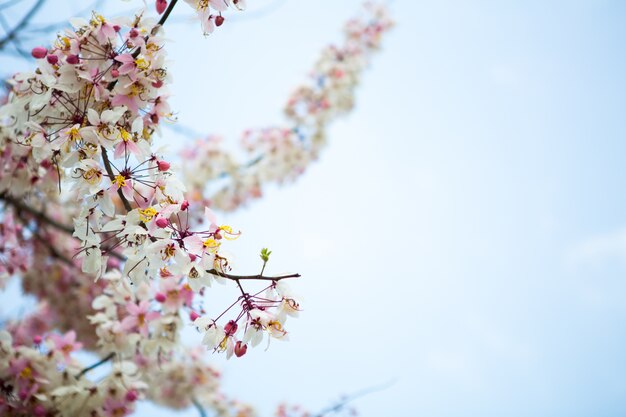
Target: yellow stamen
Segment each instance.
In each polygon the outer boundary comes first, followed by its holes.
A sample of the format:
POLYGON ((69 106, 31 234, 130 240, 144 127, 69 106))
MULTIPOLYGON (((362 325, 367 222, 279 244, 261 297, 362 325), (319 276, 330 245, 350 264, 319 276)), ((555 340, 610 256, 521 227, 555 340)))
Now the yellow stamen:
POLYGON ((115 183, 118 187, 119 188, 126 186, 126 181, 124 176, 118 174, 115 178, 115 183))
POLYGON ((142 210, 141 209, 139 210, 140 220, 145 223, 149 222, 154 216, 156 216, 157 212, 154 208, 150 207, 142 210))

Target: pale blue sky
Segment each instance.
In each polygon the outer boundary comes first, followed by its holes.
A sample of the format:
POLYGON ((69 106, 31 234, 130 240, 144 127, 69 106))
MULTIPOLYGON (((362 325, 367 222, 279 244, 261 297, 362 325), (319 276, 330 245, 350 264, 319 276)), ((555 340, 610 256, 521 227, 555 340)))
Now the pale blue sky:
MULTIPOLYGON (((626 1, 419 1, 397 0, 390 7, 398 24, 363 78, 354 112, 331 127, 329 148, 296 184, 269 189, 265 198, 225 219, 245 232, 236 249, 242 272, 256 269, 258 248, 268 245, 274 252, 270 268, 301 272, 304 278, 294 286, 305 297, 303 317, 290 323, 291 341, 252 351, 240 360, 214 359, 224 371, 224 391, 256 405, 266 417, 279 401, 299 402, 316 411, 340 396, 395 379, 395 386, 356 401, 361 417, 622 416, 626 411, 626 210, 624 165, 626 124, 626 1)), ((241 15, 204 40, 196 23, 168 26, 175 80, 173 104, 183 125, 208 133, 222 133, 234 141, 243 128, 281 123, 281 107, 289 91, 301 81, 323 45, 338 39, 340 24, 358 8, 360 1, 283 1, 273 12, 255 16, 254 11, 274 2, 250 0, 251 19, 241 15)), ((179 414, 144 406, 138 415, 163 416, 197 416, 195 409, 179 414)), ((170 132, 167 139, 185 147, 185 139, 170 132)), ((108 8, 125 8, 129 5, 110 1, 108 8)), ((189 14, 182 3, 177 15, 189 14)))

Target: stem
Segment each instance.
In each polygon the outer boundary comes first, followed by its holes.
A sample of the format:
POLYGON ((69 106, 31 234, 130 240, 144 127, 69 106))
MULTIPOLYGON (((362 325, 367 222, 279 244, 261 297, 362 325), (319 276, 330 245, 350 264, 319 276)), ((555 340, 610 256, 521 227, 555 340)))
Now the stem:
POLYGON ((0 194, 0 199, 11 205, 18 211, 24 211, 28 213, 38 220, 48 225, 71 235, 74 231, 73 227, 66 225, 55 220, 51 218, 42 211, 39 211, 23 203, 18 199, 6 194, 0 194))
POLYGON ((78 379, 83 376, 83 375, 89 371, 94 369, 114 358, 116 354, 115 352, 112 352, 98 362, 88 367, 83 369, 81 372, 77 374, 75 378, 78 379))
POLYGON ((193 405, 195 406, 198 411, 200 415, 200 417, 207 417, 207 415, 206 411, 203 407, 195 397, 193 397, 192 400, 193 405))
MULTIPOLYGON (((109 161, 107 152, 105 148, 101 146, 102 152, 102 157, 105 169, 112 183, 115 181, 115 175, 113 172, 110 161, 109 161)), ((117 192, 127 212, 130 212, 132 209, 132 207, 120 188, 118 188, 117 192)))
POLYGON ((27 26, 29 22, 41 6, 44 4, 45 0, 38 0, 35 4, 27 13, 19 23, 14 27, 12 31, 7 34, 0 42, 0 49, 3 49, 6 44, 11 41, 16 37, 19 32, 27 26))
POLYGON ((279 281, 285 279, 294 278, 298 278, 302 276, 297 273, 278 276, 274 277, 260 275, 237 275, 229 274, 218 271, 215 269, 205 271, 211 274, 216 275, 228 279, 236 281, 243 280, 256 280, 275 281, 279 281))
POLYGON ((172 0, 170 4, 168 6, 166 10, 161 18, 158 23, 158 26, 163 26, 166 21, 168 18, 171 12, 175 6, 178 0, 172 0))

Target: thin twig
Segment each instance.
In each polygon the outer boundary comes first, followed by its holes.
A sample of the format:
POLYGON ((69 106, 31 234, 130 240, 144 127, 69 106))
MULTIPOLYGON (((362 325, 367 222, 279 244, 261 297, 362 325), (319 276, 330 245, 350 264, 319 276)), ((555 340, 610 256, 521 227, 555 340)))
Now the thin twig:
POLYGON ((279 281, 285 279, 294 278, 298 278, 302 276, 297 273, 290 274, 277 276, 275 277, 259 275, 237 275, 229 274, 219 271, 215 269, 205 271, 211 274, 216 275, 228 279, 236 281, 243 280, 256 280, 275 281, 279 281))
POLYGON ((21 30, 25 28, 41 6, 44 4, 45 0, 38 0, 32 8, 28 12, 18 24, 0 41, 0 50, 4 48, 6 44, 14 39, 21 30))
POLYGON ((340 411, 349 403, 357 399, 367 395, 387 389, 395 384, 396 380, 392 380, 384 384, 372 387, 367 388, 355 393, 345 397, 337 403, 326 408, 321 411, 312 417, 325 417, 329 413, 335 413, 340 411))
POLYGON ((78 379, 83 376, 83 375, 89 371, 98 367, 115 357, 116 353, 112 352, 102 359, 96 363, 90 366, 85 368, 74 377, 78 379))
POLYGON ((24 211, 28 213, 38 220, 48 225, 71 235, 74 231, 73 227, 67 225, 57 221, 51 218, 43 212, 35 209, 26 204, 25 204, 18 199, 9 195, 5 193, 0 193, 0 199, 13 206, 16 210, 20 211, 24 211))
POLYGON ((196 398, 192 398, 192 403, 196 408, 198 411, 200 415, 200 417, 207 417, 207 415, 206 411, 196 398))
MULTIPOLYGON (((101 146, 102 152, 102 157, 105 169, 112 183, 115 182, 115 175, 113 172, 110 161, 109 161, 107 152, 105 148, 101 146)), ((133 209, 129 202, 124 195, 121 189, 122 188, 118 188, 117 192, 127 212, 129 212, 133 209)))

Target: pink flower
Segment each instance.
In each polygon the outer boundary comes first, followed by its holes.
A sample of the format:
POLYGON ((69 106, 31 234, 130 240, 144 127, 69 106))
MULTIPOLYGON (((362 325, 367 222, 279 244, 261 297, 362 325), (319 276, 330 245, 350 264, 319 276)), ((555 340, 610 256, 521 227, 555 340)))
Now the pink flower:
POLYGON ((70 353, 74 351, 80 350, 82 347, 82 343, 76 342, 76 334, 73 329, 62 336, 57 334, 50 335, 50 339, 54 344, 56 350, 60 351, 63 355, 66 362, 70 360, 70 353))
POLYGON ((150 305, 149 301, 145 300, 137 304, 130 302, 126 304, 126 309, 129 315, 122 320, 121 325, 123 330, 138 330, 144 337, 148 336, 148 323, 160 317, 160 313, 156 311, 150 311, 150 305))

